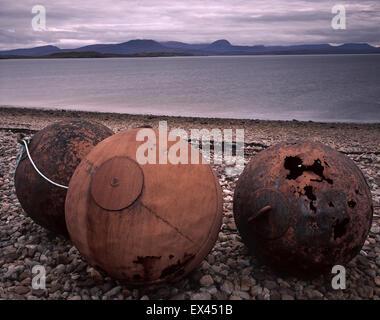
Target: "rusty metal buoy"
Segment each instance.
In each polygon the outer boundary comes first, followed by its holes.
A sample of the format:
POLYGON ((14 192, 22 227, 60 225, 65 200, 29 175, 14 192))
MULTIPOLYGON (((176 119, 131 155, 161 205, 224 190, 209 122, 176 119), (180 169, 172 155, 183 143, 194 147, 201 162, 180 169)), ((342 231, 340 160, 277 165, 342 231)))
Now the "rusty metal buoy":
POLYGON ((245 243, 260 258, 279 271, 288 274, 308 277, 331 271, 332 266, 346 264, 360 252, 371 227, 373 212, 371 194, 367 183, 360 169, 346 156, 320 143, 295 141, 282 143, 262 151, 250 161, 238 181, 234 197, 234 214, 237 226, 245 243))
MULTIPOLYGON (((26 213, 38 224, 58 234, 68 238, 64 214, 64 204, 67 191, 63 186, 67 186, 75 169, 80 162, 96 144, 113 134, 112 130, 101 124, 82 120, 66 120, 49 125, 36 133, 26 145, 23 153, 15 173, 15 183, 16 193, 21 205, 26 213)), ((26 143, 25 139, 19 143, 26 143)))
MULTIPOLYGON (((188 151, 188 163, 173 164, 169 161, 165 164, 158 162, 176 142, 166 140, 167 148, 160 149, 159 134, 151 129, 133 129, 115 135, 106 139, 93 149, 77 168, 70 182, 66 202, 66 222, 71 239, 81 253, 90 264, 104 271, 111 276, 128 284, 139 285, 148 285, 168 281, 174 281, 184 276, 199 264, 211 250, 217 238, 222 218, 222 194, 218 179, 209 164, 190 164, 192 147, 185 141, 185 147, 188 151), (156 134, 150 148, 155 155, 157 162, 142 164, 136 155, 137 151, 144 142, 136 141, 139 130, 150 130, 156 134)), ((201 157, 199 151, 195 150, 197 157, 201 157)))

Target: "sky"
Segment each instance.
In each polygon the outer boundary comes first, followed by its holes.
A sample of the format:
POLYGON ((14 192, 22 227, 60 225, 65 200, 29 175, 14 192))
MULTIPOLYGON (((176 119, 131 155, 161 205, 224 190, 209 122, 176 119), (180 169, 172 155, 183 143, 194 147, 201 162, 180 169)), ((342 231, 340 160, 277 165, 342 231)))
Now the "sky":
POLYGON ((226 39, 235 45, 274 45, 330 43, 335 44, 358 42, 366 42, 380 47, 380 0, 361 0, 357 1, 345 0, 116 0, 0 0, 0 50, 48 45, 55 45, 61 48, 72 48, 95 43, 119 43, 134 39, 151 39, 159 41, 179 41, 191 43, 204 43, 222 39, 226 39), (337 4, 344 5, 346 12, 346 30, 334 30, 331 25, 333 17, 332 8, 337 4), (34 30, 32 26, 32 18, 38 14, 31 11, 34 5, 43 5, 46 9, 46 30, 34 30))

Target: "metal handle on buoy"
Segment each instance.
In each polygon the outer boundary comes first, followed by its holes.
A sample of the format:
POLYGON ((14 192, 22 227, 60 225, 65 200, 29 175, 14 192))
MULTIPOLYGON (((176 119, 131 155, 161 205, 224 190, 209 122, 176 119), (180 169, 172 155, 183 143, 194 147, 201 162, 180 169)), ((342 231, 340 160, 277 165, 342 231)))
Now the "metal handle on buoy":
POLYGON ((272 207, 268 205, 259 210, 257 214, 253 216, 251 216, 248 220, 249 224, 250 223, 257 218, 262 215, 272 210, 272 207))
MULTIPOLYGON (((28 157, 33 167, 39 175, 50 183, 58 187, 65 188, 63 189, 68 189, 68 186, 65 186, 57 183, 51 180, 42 173, 37 167, 32 159, 30 154, 29 152, 27 139, 30 140, 27 138, 23 138, 19 141, 22 142, 23 142, 28 157)), ((21 160, 21 157, 20 158, 21 160)))

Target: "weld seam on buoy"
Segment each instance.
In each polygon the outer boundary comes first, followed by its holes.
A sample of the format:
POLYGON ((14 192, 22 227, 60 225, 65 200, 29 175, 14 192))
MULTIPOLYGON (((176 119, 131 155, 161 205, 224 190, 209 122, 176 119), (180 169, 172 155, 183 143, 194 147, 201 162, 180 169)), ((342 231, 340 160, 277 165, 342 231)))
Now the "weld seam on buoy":
POLYGON ((37 167, 32 159, 32 158, 29 152, 28 145, 28 144, 25 138, 20 140, 24 143, 24 144, 26 152, 30 162, 37 173, 43 178, 50 183, 56 186, 61 188, 68 189, 68 186, 65 186, 57 183, 53 181, 44 175, 37 167))

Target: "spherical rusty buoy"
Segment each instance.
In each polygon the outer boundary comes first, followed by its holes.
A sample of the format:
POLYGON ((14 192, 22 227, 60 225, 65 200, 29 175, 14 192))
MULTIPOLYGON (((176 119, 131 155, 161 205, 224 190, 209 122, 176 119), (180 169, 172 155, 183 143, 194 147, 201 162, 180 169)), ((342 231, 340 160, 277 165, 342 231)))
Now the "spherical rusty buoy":
POLYGON ((281 143, 262 151, 250 161, 238 181, 234 197, 234 214, 237 226, 245 243, 260 258, 276 269, 283 273, 307 277, 329 272, 334 265, 344 265, 360 252, 371 227, 373 212, 372 200, 368 185, 361 171, 347 156, 319 143, 313 142, 296 142, 281 143))
MULTIPOLYGON (((37 169, 47 178, 58 185, 67 186, 75 169, 80 162, 96 144, 113 134, 110 129, 101 124, 82 120, 66 120, 49 125, 35 134, 27 145, 31 158, 37 169)), ((27 152, 24 152, 15 172, 15 181, 16 193, 21 205, 26 213, 37 223, 46 228, 54 232, 67 238, 68 236, 64 214, 64 206, 67 190, 59 186, 53 184, 47 180, 37 172, 28 156, 27 152)))
POLYGON ((218 179, 209 164, 190 164, 191 154, 195 149, 196 158, 200 158, 200 152, 182 140, 188 153, 184 158, 188 163, 175 164, 167 159, 165 163, 159 160, 169 154, 175 142, 165 140, 168 148, 161 148, 158 131, 151 129, 133 129, 115 135, 105 140, 93 149, 77 168, 70 182, 66 203, 66 220, 71 239, 81 253, 89 263, 128 284, 139 285, 148 285, 168 281, 175 281, 188 273, 202 261, 212 248, 217 238, 222 218, 222 195, 218 179), (151 143, 147 151, 155 155, 154 159, 148 163, 141 163, 137 155, 144 142, 136 141, 139 130, 149 130, 153 133, 151 143))

